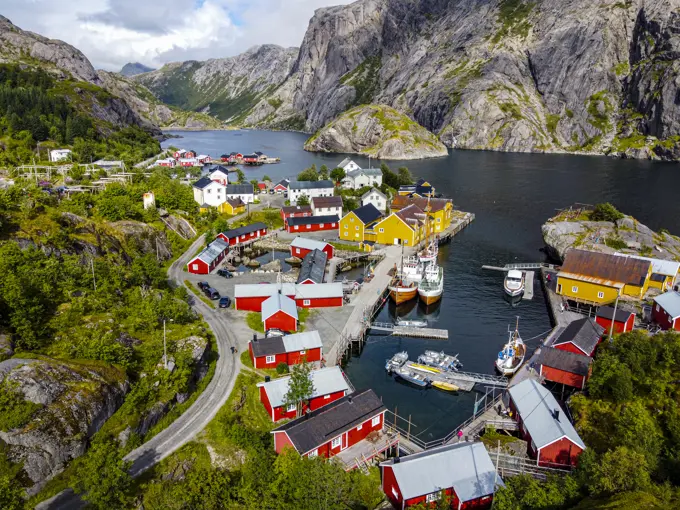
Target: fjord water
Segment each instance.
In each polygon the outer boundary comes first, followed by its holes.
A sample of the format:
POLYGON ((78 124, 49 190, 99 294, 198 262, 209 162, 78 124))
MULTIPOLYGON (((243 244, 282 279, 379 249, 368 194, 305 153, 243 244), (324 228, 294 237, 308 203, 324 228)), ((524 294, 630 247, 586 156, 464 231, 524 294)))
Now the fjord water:
MULTIPOLYGON (((654 229, 667 228, 671 233, 680 234, 680 165, 591 156, 520 154, 452 150, 447 158, 407 162, 387 162, 393 170, 400 166, 408 166, 414 176, 426 178, 435 186, 437 192, 452 198, 456 207, 476 214, 476 220, 450 243, 440 249, 440 263, 445 269, 445 291, 439 307, 427 317, 433 328, 449 329, 448 341, 370 336, 360 356, 351 359, 345 369, 357 390, 373 388, 391 411, 397 407, 399 416, 412 419, 412 433, 427 441, 442 437, 471 415, 475 398, 475 393, 446 394, 435 389, 422 390, 396 381, 384 372, 385 360, 397 352, 407 350, 412 360, 426 349, 442 350, 452 354, 458 353, 466 371, 492 373, 497 352, 507 339, 507 329, 519 315, 522 338, 530 339, 550 330, 550 321, 538 280, 533 301, 523 301, 514 309, 503 298, 502 273, 480 269, 482 265, 503 265, 507 263, 543 261, 541 224, 558 209, 577 202, 594 204, 607 201, 654 229)), ((299 133, 250 131, 173 132, 183 138, 166 140, 162 146, 174 145, 219 157, 221 153, 259 151, 283 161, 279 164, 243 169, 248 179, 260 179, 267 173, 275 182, 285 177, 291 178, 313 163, 334 168, 346 155, 309 154, 301 148, 307 136, 299 133)), ((425 317, 425 310, 414 301, 397 310, 387 305, 381 312, 379 320, 386 322, 398 312, 400 316, 425 317)), ((349 156, 362 166, 369 166, 368 158, 349 156)), ((539 339, 528 341, 530 348, 536 346, 539 339)))

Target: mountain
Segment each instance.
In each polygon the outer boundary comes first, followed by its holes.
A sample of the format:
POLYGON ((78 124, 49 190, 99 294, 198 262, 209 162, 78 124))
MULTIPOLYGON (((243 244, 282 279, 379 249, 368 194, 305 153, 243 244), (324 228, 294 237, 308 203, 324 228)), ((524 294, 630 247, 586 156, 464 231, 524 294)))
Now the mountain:
POLYGON ((158 70, 135 76, 135 81, 144 85, 162 102, 188 110, 199 111, 211 114, 222 120, 238 123, 242 120, 243 115, 264 98, 269 96, 289 75, 298 53, 298 48, 284 48, 273 45, 255 46, 244 53, 234 57, 208 60, 204 62, 192 61, 167 64, 158 70))
POLYGON ((265 95, 243 118, 243 125, 266 128, 293 126, 312 133, 357 104, 372 103, 390 105, 434 133, 449 147, 528 152, 607 153, 630 157, 676 159, 680 158, 680 0, 628 0, 593 2, 586 0, 360 0, 348 5, 318 9, 312 18, 297 57, 287 77, 274 92, 265 95))
POLYGON ((154 68, 149 67, 137 62, 133 63, 128 63, 123 66, 119 74, 127 77, 131 77, 140 74, 148 72, 154 71, 154 68))

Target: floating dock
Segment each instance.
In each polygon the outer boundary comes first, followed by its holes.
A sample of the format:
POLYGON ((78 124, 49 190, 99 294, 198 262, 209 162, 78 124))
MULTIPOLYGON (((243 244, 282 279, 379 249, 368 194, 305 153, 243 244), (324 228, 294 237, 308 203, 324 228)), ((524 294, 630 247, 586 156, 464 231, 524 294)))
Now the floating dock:
POLYGON ((408 326, 399 326, 389 323, 383 323, 375 322, 370 325, 369 329, 374 330, 388 332, 395 336, 433 339, 448 340, 448 330, 416 327, 408 326))

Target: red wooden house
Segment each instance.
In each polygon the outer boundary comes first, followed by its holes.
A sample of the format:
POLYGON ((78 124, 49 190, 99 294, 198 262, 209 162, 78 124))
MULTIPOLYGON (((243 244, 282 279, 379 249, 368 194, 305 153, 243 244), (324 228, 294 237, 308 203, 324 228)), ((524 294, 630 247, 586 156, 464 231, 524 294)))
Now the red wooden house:
POLYGON ((187 150, 184 155, 185 158, 196 158, 196 152, 192 150, 187 150))
POLYGON ((284 363, 290 366, 301 363, 304 358, 304 362, 317 362, 322 360, 322 343, 318 331, 311 331, 278 337, 272 337, 261 339, 254 338, 249 344, 249 350, 252 362, 255 368, 275 368, 280 363, 284 363))
POLYGON ((367 461, 384 451, 398 444, 398 435, 384 431, 384 422, 386 409, 377 395, 371 389, 346 396, 332 403, 276 428, 271 432, 274 436, 274 446, 277 453, 281 453, 288 448, 292 448, 302 456, 313 457, 334 457, 343 463, 346 471, 357 467, 357 458, 367 461), (371 440, 366 439, 371 433, 371 440))
POLYGON ((294 217, 287 218, 286 223, 286 228, 289 233, 307 232, 331 230, 338 229, 339 219, 337 215, 331 215, 329 216, 294 217))
POLYGON ((307 308, 315 308, 338 307, 343 306, 343 300, 344 296, 343 292, 342 283, 321 283, 313 285, 308 285, 296 284, 295 300, 298 307, 307 308))
POLYGON ((301 205, 299 206, 286 206, 282 207, 280 212, 285 225, 287 222, 288 218, 297 217, 309 217, 314 216, 310 205, 301 205))
POLYGON ((202 155, 197 156, 196 159, 202 164, 207 164, 212 162, 212 160, 211 156, 202 154, 202 155))
POLYGON ((314 284, 322 284, 324 280, 327 257, 326 253, 317 249, 316 249, 305 256, 302 262, 298 278, 296 283, 301 285, 314 284))
POLYGON ((285 332, 295 332, 298 328, 298 317, 297 308, 294 300, 280 293, 276 293, 264 301, 261 306, 261 313, 265 331, 272 329, 279 329, 285 332))
POLYGON ((274 191, 277 193, 284 193, 288 191, 288 187, 290 182, 288 179, 284 179, 278 183, 274 186, 274 191))
MULTIPOLYGON (((334 366, 315 370, 310 373, 314 388, 312 396, 302 407, 304 413, 318 409, 335 401, 352 392, 351 388, 344 374, 339 366, 334 366)), ((286 394, 289 388, 290 377, 284 377, 257 384, 261 401, 267 410, 268 414, 274 422, 284 419, 295 419, 297 410, 295 405, 288 407, 284 404, 286 394)))
POLYGON ((482 442, 446 445, 403 457, 390 459, 380 464, 382 485, 382 490, 396 509, 403 509, 418 505, 434 505, 445 499, 449 501, 451 509, 487 509, 491 507, 497 485, 504 486, 500 477, 496 477, 495 466, 482 442))
POLYGON ((598 308, 596 316, 596 322, 604 328, 607 335, 611 329, 612 321, 614 324, 613 333, 624 333, 630 331, 634 328, 636 314, 635 313, 617 308, 616 310, 616 314, 614 314, 614 307, 608 306, 603 306, 598 308))
POLYGON ((592 356, 597 346, 605 333, 605 329, 592 318, 582 318, 571 323, 557 336, 552 345, 557 349, 564 350, 578 354, 583 354, 587 356, 592 356))
POLYGON ((559 383, 582 390, 591 374, 593 358, 582 354, 576 354, 568 351, 547 347, 541 352, 540 363, 540 375, 549 381, 559 383))
POLYGON ((181 167, 192 167, 201 166, 201 164, 196 158, 190 157, 192 158, 182 158, 178 160, 181 167))
POLYGON ((260 193, 266 193, 267 191, 267 184, 264 182, 258 182, 257 187, 260 193))
POLYGON ((244 154, 242 159, 244 164, 249 165, 256 165, 260 164, 260 162, 259 155, 255 153, 251 154, 247 154, 245 156, 244 154))
POLYGON ((223 232, 218 236, 227 242, 232 246, 257 238, 267 235, 267 225, 261 222, 257 222, 252 224, 223 232))
POLYGON ((187 151, 183 149, 180 149, 174 152, 173 156, 175 159, 179 159, 189 157, 185 154, 187 154, 187 151))
POLYGON ((329 260, 334 257, 334 247, 328 243, 298 236, 290 243, 290 248, 291 256, 294 256, 303 259, 307 254, 316 249, 323 251, 329 260))
POLYGON ((226 242, 219 238, 216 238, 210 245, 203 250, 187 264, 188 272, 195 274, 208 274, 215 269, 224 258, 229 251, 229 246, 226 242))
POLYGON ((262 303, 270 297, 280 292, 281 294, 290 298, 295 298, 296 288, 295 284, 289 283, 274 284, 239 284, 235 285, 234 292, 235 309, 240 310, 262 312, 262 303))
POLYGON ((550 391, 533 379, 527 379, 509 389, 510 407, 519 426, 521 436, 528 444, 528 452, 531 457, 536 459, 538 465, 546 467, 567 466, 575 466, 580 453, 585 449, 585 445, 556 400, 550 391))
POLYGON ((673 330, 680 331, 680 292, 672 291, 659 295, 654 298, 654 304, 652 314, 654 321, 664 330, 673 330))

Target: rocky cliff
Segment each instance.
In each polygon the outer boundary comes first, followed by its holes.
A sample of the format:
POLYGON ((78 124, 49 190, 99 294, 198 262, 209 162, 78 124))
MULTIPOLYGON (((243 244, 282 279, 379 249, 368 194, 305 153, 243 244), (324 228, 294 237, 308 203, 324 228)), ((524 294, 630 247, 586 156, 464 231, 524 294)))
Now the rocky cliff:
POLYGON ((204 62, 192 61, 168 64, 156 71, 136 76, 135 80, 144 85, 150 90, 163 102, 189 110, 205 112, 224 120, 238 121, 242 115, 264 98, 269 96, 287 77, 297 56, 298 48, 284 48, 273 45, 264 45, 255 47, 240 55, 234 57, 208 60, 204 62))
POLYGON ((267 95, 245 116, 244 124, 258 127, 299 126, 312 133, 350 107, 365 103, 384 103, 406 114, 432 132, 450 147, 530 152, 606 153, 624 156, 672 159, 680 158, 680 75, 680 0, 636 0, 593 2, 586 0, 360 0, 348 5, 319 9, 312 18, 296 60, 287 78, 274 92, 267 95))
POLYGON ((381 159, 407 160, 446 156, 448 152, 446 148, 435 136, 403 114, 389 107, 381 105, 364 105, 352 109, 335 119, 310 138, 304 146, 305 150, 323 152, 358 153, 381 159))

